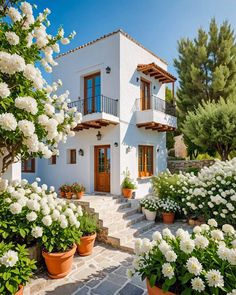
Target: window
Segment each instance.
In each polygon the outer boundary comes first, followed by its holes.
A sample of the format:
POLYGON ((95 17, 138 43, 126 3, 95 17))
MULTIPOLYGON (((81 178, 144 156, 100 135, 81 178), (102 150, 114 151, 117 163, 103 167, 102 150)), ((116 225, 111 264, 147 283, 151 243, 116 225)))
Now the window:
POLYGON ((100 73, 97 73, 92 75, 84 77, 84 114, 88 114, 96 112, 101 112, 101 80, 100 73))
POLYGON ((76 149, 70 149, 68 152, 68 164, 76 164, 76 149))
POLYGON ((25 173, 35 173, 35 159, 33 158, 34 159, 23 160, 22 163, 22 172, 25 173))
POLYGON ((56 155, 52 155, 52 156, 49 160, 49 164, 54 165, 56 165, 57 157, 56 155))
POLYGON ((153 174, 153 146, 148 146, 140 145, 138 148, 138 165, 139 177, 145 177, 152 176, 153 174))

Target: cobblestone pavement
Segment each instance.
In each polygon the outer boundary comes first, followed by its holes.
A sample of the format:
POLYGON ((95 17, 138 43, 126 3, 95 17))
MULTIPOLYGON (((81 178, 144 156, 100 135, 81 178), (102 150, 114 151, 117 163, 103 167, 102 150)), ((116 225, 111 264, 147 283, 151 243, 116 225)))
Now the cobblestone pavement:
MULTIPOLYGON (((139 277, 135 276, 130 280, 127 279, 126 274, 126 270, 132 266, 133 255, 113 248, 105 244, 97 243, 91 256, 81 257, 76 254, 74 258, 74 261, 71 273, 66 278, 55 280, 48 278, 45 271, 35 277, 32 281, 24 290, 24 295, 116 295, 147 295, 145 282, 141 281, 139 277)), ((168 227, 172 230, 173 234, 177 228, 180 227, 191 230, 191 228, 183 223, 178 223, 173 225, 167 226, 163 224, 157 224, 156 230, 161 230, 166 227, 168 227)), ((152 231, 143 234, 142 238, 145 237, 151 238, 152 231)))

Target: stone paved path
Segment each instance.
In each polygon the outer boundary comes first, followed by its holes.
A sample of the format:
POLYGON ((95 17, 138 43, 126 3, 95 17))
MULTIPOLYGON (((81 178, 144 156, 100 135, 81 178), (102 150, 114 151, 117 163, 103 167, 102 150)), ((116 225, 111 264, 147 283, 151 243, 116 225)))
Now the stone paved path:
MULTIPOLYGON (((118 295, 147 295, 145 282, 141 281, 138 276, 133 277, 132 280, 128 280, 126 276, 126 270, 132 266, 133 255, 119 250, 105 244, 97 243, 91 256, 81 257, 76 254, 74 260, 72 271, 66 278, 55 280, 49 279, 45 273, 45 272, 35 277, 29 285, 24 289, 24 295, 118 295)), ((186 225, 186 223, 177 222, 172 225, 165 225, 162 223, 157 223, 155 227, 139 236, 142 238, 146 237, 151 239, 152 233, 156 230, 160 231, 164 228, 170 228, 173 233, 180 227, 192 231, 191 227, 186 225)))

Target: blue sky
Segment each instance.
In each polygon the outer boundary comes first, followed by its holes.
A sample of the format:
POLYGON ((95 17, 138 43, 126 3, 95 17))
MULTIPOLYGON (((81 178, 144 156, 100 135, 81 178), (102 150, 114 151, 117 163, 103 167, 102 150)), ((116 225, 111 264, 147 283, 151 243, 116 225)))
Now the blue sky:
POLYGON ((100 36, 121 28, 145 46, 167 61, 169 65, 169 71, 175 75, 177 74, 173 66, 173 60, 177 55, 177 41, 182 37, 186 37, 195 38, 198 27, 208 28, 211 17, 215 17, 218 23, 228 20, 236 31, 236 0, 66 0, 41 0, 39 1, 29 1, 36 3, 39 11, 47 7, 51 9, 53 13, 49 16, 52 26, 52 32, 62 24, 67 34, 74 30, 77 32, 76 38, 72 41, 70 45, 62 47, 62 52, 97 38, 100 36))

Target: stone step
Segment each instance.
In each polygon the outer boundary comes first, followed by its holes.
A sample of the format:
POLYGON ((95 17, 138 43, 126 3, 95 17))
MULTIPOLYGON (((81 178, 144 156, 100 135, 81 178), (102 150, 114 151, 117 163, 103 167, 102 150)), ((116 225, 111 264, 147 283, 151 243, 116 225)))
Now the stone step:
POLYGON ((137 208, 128 207, 126 208, 120 209, 119 211, 115 211, 114 213, 113 211, 105 212, 107 211, 99 212, 99 219, 106 220, 110 219, 111 223, 113 219, 115 222, 116 220, 121 219, 134 214, 138 212, 137 208))
POLYGON ((108 242, 114 244, 119 247, 131 241, 141 233, 147 230, 148 230, 155 225, 155 222, 153 221, 143 220, 139 222, 131 225, 131 226, 124 230, 111 234, 108 235, 108 242))
POLYGON ((126 208, 130 208, 131 206, 131 204, 127 202, 120 202, 122 203, 111 204, 109 203, 105 204, 107 203, 100 204, 96 206, 97 205, 93 205, 93 207, 96 213, 97 212, 101 213, 106 212, 106 214, 109 209, 112 212, 120 211, 121 209, 126 208))
POLYGON ((139 213, 135 213, 135 214, 127 216, 126 218, 122 218, 118 220, 112 220, 112 223, 110 220, 106 221, 103 222, 103 226, 107 228, 109 234, 115 233, 123 230, 132 225, 145 219, 145 217, 144 215, 139 213))

